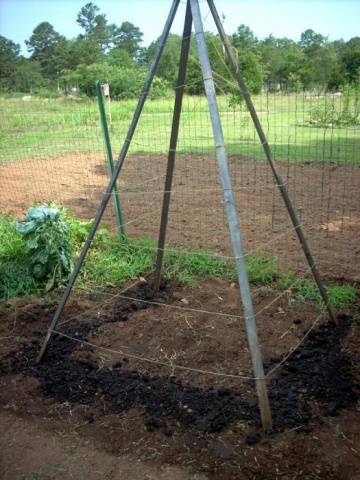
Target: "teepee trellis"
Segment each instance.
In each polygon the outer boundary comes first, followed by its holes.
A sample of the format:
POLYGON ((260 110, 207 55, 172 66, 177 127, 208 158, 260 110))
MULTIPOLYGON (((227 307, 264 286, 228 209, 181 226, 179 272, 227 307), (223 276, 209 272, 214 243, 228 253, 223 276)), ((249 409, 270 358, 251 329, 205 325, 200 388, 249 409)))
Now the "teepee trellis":
MULTIPOLYGON (((198 0, 188 0, 186 10, 179 66, 167 167, 154 280, 154 290, 159 289, 165 244, 173 175, 175 164, 176 151, 183 96, 186 80, 186 69, 189 54, 192 24, 194 24, 196 41, 215 142, 217 163, 222 184, 232 246, 235 259, 241 298, 243 306, 248 340, 256 386, 262 423, 265 430, 272 429, 272 420, 262 359, 258 341, 254 314, 240 231, 240 226, 234 200, 229 168, 212 74, 198 0)), ((57 325, 108 203, 125 159, 136 128, 180 1, 173 0, 157 49, 144 84, 144 90, 140 97, 124 143, 119 155, 112 177, 100 203, 92 226, 51 323, 38 356, 38 362, 42 359, 52 334, 57 325)), ((225 33, 213 0, 207 0, 212 15, 229 60, 230 67, 248 108, 265 154, 303 250, 331 320, 336 321, 330 305, 328 296, 318 271, 298 218, 290 199, 285 185, 274 164, 270 148, 251 99, 239 69, 229 41, 225 33)))

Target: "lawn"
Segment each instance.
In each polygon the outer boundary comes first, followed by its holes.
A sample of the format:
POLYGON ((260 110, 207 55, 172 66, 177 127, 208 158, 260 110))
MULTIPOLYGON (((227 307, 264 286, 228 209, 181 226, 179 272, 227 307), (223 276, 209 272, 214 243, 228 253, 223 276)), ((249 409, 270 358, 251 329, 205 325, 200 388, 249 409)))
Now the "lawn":
MULTIPOLYGON (((3 121, 0 126, 0 163, 32 157, 53 157, 68 153, 102 150, 103 145, 96 101, 87 99, 32 99, 26 102, 19 98, 0 98, 0 110, 3 121)), ((255 105, 276 159, 291 162, 330 162, 338 164, 360 164, 359 146, 360 142, 360 127, 339 127, 329 124, 321 126, 311 123, 313 109, 326 103, 341 109, 341 99, 333 96, 324 97, 300 94, 262 94, 254 97, 255 105)), ((173 98, 147 101, 130 149, 130 153, 165 153, 168 147, 171 125, 173 98)), ((184 101, 178 148, 182 153, 212 153, 214 149, 211 126, 205 97, 186 96, 184 101)), ((244 107, 229 108, 229 98, 219 95, 218 100, 226 143, 229 154, 240 154, 248 157, 262 159, 263 154, 249 116, 244 107)), ((136 100, 111 101, 111 133, 114 155, 118 153, 124 139, 136 105, 136 100)))

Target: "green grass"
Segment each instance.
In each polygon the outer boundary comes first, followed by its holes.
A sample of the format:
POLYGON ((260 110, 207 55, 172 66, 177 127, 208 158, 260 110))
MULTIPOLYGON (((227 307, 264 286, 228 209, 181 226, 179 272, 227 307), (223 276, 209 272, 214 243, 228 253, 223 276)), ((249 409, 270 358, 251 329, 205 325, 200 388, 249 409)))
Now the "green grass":
MULTIPOLYGON (((104 150, 96 101, 87 99, 72 101, 63 98, 51 99, 36 99, 26 102, 16 98, 0 98, 0 113, 3 120, 0 124, 0 163, 19 160, 30 157, 39 157, 44 158, 79 152, 95 152, 104 150)), ((360 127, 338 127, 334 128, 314 126, 308 124, 313 107, 325 99, 300 95, 263 94, 254 96, 254 102, 276 159, 286 161, 295 161, 349 163, 360 163, 360 127)), ((171 126, 173 99, 157 99, 147 101, 131 146, 130 153, 165 153, 168 147, 171 126)), ((187 97, 184 100, 178 147, 179 152, 188 153, 214 153, 214 144, 206 97, 187 97)), ((249 115, 244 109, 229 109, 227 96, 220 96, 218 99, 224 134, 229 154, 241 154, 252 158, 263 159, 263 153, 249 115)), ((111 108, 111 134, 114 152, 118 152, 124 139, 136 105, 136 100, 112 101, 111 108)), ((330 99, 329 102, 341 102, 341 99, 330 99)))
POLYGON ((276 260, 275 257, 268 256, 264 256, 260 254, 255 254, 247 257, 247 265, 249 278, 250 282, 251 282, 263 285, 271 285, 278 277, 276 260))
MULTIPOLYGON (((318 289, 313 281, 303 278, 294 276, 290 274, 281 274, 277 280, 277 284, 280 289, 291 289, 291 296, 296 302, 303 303, 316 303, 322 310, 325 306, 318 289)), ((335 309, 340 309, 352 304, 355 300, 357 295, 355 286, 349 283, 345 283, 341 285, 331 285, 327 287, 328 294, 331 306, 335 309)))
POLYGON ((27 296, 38 292, 39 288, 37 283, 30 273, 30 260, 25 251, 25 245, 19 233, 17 233, 15 228, 16 222, 10 218, 0 215, 0 300, 5 301, 11 298, 19 296, 27 296))
MULTIPOLYGON (((151 272, 155 262, 156 246, 153 241, 144 239, 120 239, 109 234, 106 228, 101 228, 98 232, 90 252, 81 272, 77 287, 88 289, 101 289, 114 284, 118 285, 151 272)), ((44 285, 39 284, 32 276, 29 268, 30 262, 25 250, 25 243, 16 230, 16 221, 6 216, 0 216, 0 301, 6 301, 14 297, 36 295, 44 295, 44 285)), ((224 278, 237 279, 234 264, 218 258, 205 251, 184 252, 170 249, 165 252, 163 273, 165 278, 170 279, 175 278, 183 284, 189 285, 200 279, 207 278, 224 278)), ((247 257, 247 265, 250 281, 254 284, 270 286, 275 289, 290 290, 290 295, 297 303, 313 303, 323 310, 324 306, 316 286, 311 280, 278 272, 276 258, 257 254, 247 257)), ((353 303, 356 298, 356 288, 348 283, 340 285, 333 285, 328 287, 330 302, 335 309, 341 309, 353 303)), ((84 222, 64 212, 64 218, 71 225, 70 238, 74 257, 77 256, 90 228, 90 222, 84 222)))

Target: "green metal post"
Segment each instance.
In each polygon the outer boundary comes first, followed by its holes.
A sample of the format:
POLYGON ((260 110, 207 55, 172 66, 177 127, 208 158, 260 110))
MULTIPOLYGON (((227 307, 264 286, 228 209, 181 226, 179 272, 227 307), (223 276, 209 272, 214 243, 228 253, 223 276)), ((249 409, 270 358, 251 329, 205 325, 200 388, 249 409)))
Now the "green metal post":
MULTIPOLYGON (((98 81, 96 84, 96 92, 98 101, 99 109, 100 121, 102 129, 105 149, 106 156, 108 167, 109 177, 111 178, 113 176, 114 168, 113 158, 111 144, 107 122, 106 117, 104 102, 101 83, 98 81)), ((125 229, 123 224, 123 220, 120 197, 116 184, 113 189, 114 197, 115 215, 119 233, 120 236, 125 236, 126 234, 125 229)))

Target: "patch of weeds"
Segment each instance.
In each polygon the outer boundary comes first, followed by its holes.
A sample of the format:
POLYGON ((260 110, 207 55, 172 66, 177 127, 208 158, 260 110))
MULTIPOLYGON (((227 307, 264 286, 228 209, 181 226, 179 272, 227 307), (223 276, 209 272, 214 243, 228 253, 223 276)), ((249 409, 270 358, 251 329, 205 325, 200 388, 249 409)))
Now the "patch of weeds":
POLYGON ((259 254, 248 256, 246 260, 249 278, 250 282, 256 283, 264 285, 269 285, 273 283, 278 277, 277 266, 277 261, 275 257, 270 256, 266 256, 259 254))
MULTIPOLYGON (((156 244, 153 240, 120 238, 110 234, 106 227, 102 227, 98 230, 76 285, 86 288, 104 288, 110 284, 119 284, 146 274, 153 269, 156 256, 156 244)), ((6 301, 13 297, 44 293, 42 286, 31 273, 31 262, 24 241, 16 230, 16 221, 0 214, 0 301, 6 301)), ((200 250, 191 252, 168 249, 164 255, 163 276, 168 279, 177 279, 181 284, 190 285, 200 278, 230 278, 236 280, 237 276, 234 263, 218 258, 208 252, 200 250)), ((279 274, 275 257, 257 254, 246 257, 246 261, 250 282, 262 285, 271 285, 279 290, 291 289, 291 295, 295 302, 316 304, 321 308, 325 308, 314 281, 289 274, 279 274)), ((69 226, 68 238, 74 260, 77 257, 91 227, 91 221, 85 222, 69 214, 65 209, 61 209, 62 220, 69 226)), ((352 304, 356 298, 356 288, 349 283, 327 287, 331 304, 337 310, 352 304)))
POLYGON ((328 287, 328 293, 331 305, 335 308, 343 308, 350 305, 355 302, 357 296, 357 292, 355 287, 352 284, 346 283, 345 284, 336 286, 332 286, 328 287))
MULTIPOLYGON (((323 310, 325 306, 318 289, 315 283, 311 280, 299 277, 289 274, 283 274, 277 279, 277 284, 280 289, 291 289, 291 296, 296 302, 303 303, 315 303, 323 310)), ((345 283, 342 285, 335 285, 327 287, 328 294, 331 306, 335 309, 339 309, 344 308, 350 305, 355 301, 357 293, 355 287, 349 283, 345 283)))
POLYGON ((16 222, 10 218, 0 214, 0 301, 6 301, 13 297, 22 296, 28 296, 38 291, 38 285, 36 281, 33 277, 30 271, 30 260, 25 250, 25 243, 16 229, 16 222))
MULTIPOLYGON (((278 279, 279 275, 277 267, 277 261, 275 257, 264 255, 260 253, 255 254, 247 256, 246 259, 246 263, 247 271, 250 283, 255 283, 261 285, 271 285, 278 279)), ((237 279, 237 274, 236 267, 234 262, 230 262, 227 269, 228 277, 236 281, 237 279)))
POLYGON ((165 251, 164 260, 164 268, 163 273, 166 278, 177 278, 182 284, 190 284, 194 282, 196 277, 219 278, 223 277, 226 273, 227 269, 227 265, 224 261, 213 256, 205 251, 183 252, 177 252, 169 250, 165 251))
MULTIPOLYGON (((104 233, 101 237, 97 238, 86 262, 85 263, 80 282, 84 286, 94 285, 101 286, 111 283, 118 283, 144 275, 153 269, 156 255, 156 244, 150 239, 124 239, 104 233)), ((198 277, 219 278, 225 276, 227 269, 226 263, 220 259, 215 258, 209 253, 200 251, 192 252, 166 250, 164 255, 163 276, 167 279, 176 279, 182 284, 193 284, 198 277)))
POLYGON ((136 278, 149 272, 153 265, 154 261, 154 251, 152 244, 149 240, 128 240, 125 238, 121 239, 118 237, 104 234, 95 241, 92 249, 84 265, 81 276, 80 283, 82 287, 96 286, 100 287, 110 283, 114 284, 123 282, 127 280, 136 278))
MULTIPOLYGON (((249 280, 252 283, 264 285, 269 285, 273 284, 278 277, 277 265, 277 261, 275 257, 263 255, 264 254, 254 254, 246 257, 246 261, 247 269, 249 280)), ((230 278, 237 280, 237 273, 236 268, 233 262, 230 269, 230 278)))

